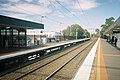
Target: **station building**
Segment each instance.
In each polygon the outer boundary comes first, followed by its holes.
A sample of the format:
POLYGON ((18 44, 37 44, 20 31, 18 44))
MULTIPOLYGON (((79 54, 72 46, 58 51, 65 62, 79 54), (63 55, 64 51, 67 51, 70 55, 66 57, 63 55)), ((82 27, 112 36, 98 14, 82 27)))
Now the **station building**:
POLYGON ((44 28, 44 24, 34 22, 18 19, 14 18, 1 15, 0 16, 0 47, 2 48, 6 48, 11 47, 9 48, 14 47, 25 47, 29 46, 40 45, 40 36, 41 38, 40 34, 44 28))
POLYGON ((117 40, 117 44, 116 45, 119 49, 120 47, 120 17, 105 31, 105 33, 108 37, 109 35, 111 39, 113 35, 115 39, 116 36, 117 40))
POLYGON ((45 42, 46 36, 43 32, 43 29, 28 29, 26 30, 27 32, 27 46, 31 46, 38 45, 46 44, 48 42, 45 42))
POLYGON ((60 32, 56 32, 52 31, 53 32, 46 32, 45 34, 47 38, 48 43, 49 42, 53 42, 60 41, 61 32, 60 34, 60 32))

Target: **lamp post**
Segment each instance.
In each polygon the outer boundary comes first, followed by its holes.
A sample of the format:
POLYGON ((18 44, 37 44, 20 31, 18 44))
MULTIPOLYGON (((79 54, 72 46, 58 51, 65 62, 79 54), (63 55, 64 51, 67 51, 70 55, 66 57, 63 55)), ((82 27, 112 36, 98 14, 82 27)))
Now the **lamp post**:
POLYGON ((77 41, 78 31, 77 32, 78 28, 77 27, 76 32, 76 39, 77 41))
POLYGON ((60 36, 61 34, 61 27, 62 23, 60 21, 60 36))
POLYGON ((46 17, 47 16, 41 16, 41 22, 42 24, 42 19, 46 17))

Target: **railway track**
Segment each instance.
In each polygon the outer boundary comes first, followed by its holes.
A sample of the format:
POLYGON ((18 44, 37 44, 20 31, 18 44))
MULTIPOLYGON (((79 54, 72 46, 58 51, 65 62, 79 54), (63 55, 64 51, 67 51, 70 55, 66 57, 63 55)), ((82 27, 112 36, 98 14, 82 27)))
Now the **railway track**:
MULTIPOLYGON (((49 59, 44 59, 44 61, 42 60, 35 63, 26 67, 21 69, 9 74, 2 77, 0 79, 3 80, 8 79, 6 80, 14 79, 19 80, 19 79, 23 80, 26 79, 30 80, 30 78, 29 77, 28 79, 29 75, 33 74, 32 75, 36 74, 37 70, 39 72, 39 70, 42 70, 40 72, 44 72, 43 73, 47 71, 44 71, 46 66, 48 66, 49 69, 50 65, 53 66, 50 64, 54 64, 54 62, 60 61, 62 58, 62 60, 65 59, 68 57, 65 58, 65 56, 66 56, 72 52, 73 53, 75 53, 72 51, 76 51, 76 49, 80 50, 78 49, 86 44, 88 44, 88 42, 86 42, 84 43, 79 46, 77 46, 69 50, 62 51, 62 54, 57 54, 53 56, 49 57, 49 59), (11 75, 11 79, 10 77, 11 75)), ((66 61, 68 62, 63 63, 65 62, 60 63, 60 65, 62 65, 60 69, 59 68, 55 68, 59 70, 57 71, 56 70, 53 72, 56 72, 52 74, 48 76, 47 74, 43 79, 42 77, 37 79, 41 80, 46 79, 47 80, 53 76, 53 75, 54 74, 59 71, 61 69, 73 59, 76 58, 74 57, 78 55, 79 54, 74 55, 72 54, 71 56, 75 56, 70 59, 66 61), (61 64, 65 63, 64 64, 64 65, 61 64)), ((84 51, 86 47, 85 48, 83 47, 82 51, 81 49, 79 53, 83 52, 84 51)), ((89 43, 89 45, 93 44, 91 43, 93 42, 89 43)), ((31 80, 33 78, 35 78, 31 76, 32 77, 31 80)))
POLYGON ((92 43, 91 43, 83 49, 81 51, 77 52, 77 54, 76 55, 72 57, 62 65, 56 70, 44 79, 45 80, 71 80, 75 75, 78 69, 86 57, 92 47, 94 43, 93 41, 92 43), (76 68, 76 70, 73 69, 76 68), (86 50, 87 49, 89 50, 86 50), (69 73, 71 74, 68 74, 69 73))

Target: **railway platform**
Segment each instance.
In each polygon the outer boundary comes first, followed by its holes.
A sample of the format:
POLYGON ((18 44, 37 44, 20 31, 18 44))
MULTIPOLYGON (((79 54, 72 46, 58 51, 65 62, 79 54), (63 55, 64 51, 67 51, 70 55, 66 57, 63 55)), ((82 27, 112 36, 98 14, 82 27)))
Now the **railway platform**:
POLYGON ((120 59, 120 50, 119 50, 115 47, 107 42, 106 41, 105 39, 101 39, 99 42, 97 51, 96 56, 94 63, 93 72, 91 76, 92 76, 91 79, 92 80, 120 80, 120 61, 119 63, 120 59))
POLYGON ((106 41, 105 39, 99 39, 97 44, 95 45, 94 46, 89 54, 86 58, 87 58, 89 59, 85 59, 85 60, 82 65, 79 69, 76 75, 73 80, 120 80, 120 61, 119 63, 120 59, 120 50, 118 49, 114 46, 107 42, 106 41), (94 61, 90 63, 90 60, 94 61), (93 50, 97 49, 96 50, 96 51, 93 50), (91 57, 95 56, 94 57, 94 58, 91 57), (91 55, 93 56, 90 56, 91 55))
MULTIPOLYGON (((74 77, 70 77, 74 80, 120 80, 120 61, 119 63, 120 59, 120 50, 116 47, 105 41, 107 40, 99 38, 98 39, 92 48, 83 62, 84 63, 81 63, 80 67, 77 72, 74 77)), ((73 41, 71 42, 68 42, 56 43, 56 45, 50 44, 48 45, 52 45, 54 46, 45 47, 47 48, 38 49, 39 50, 46 50, 46 53, 49 49, 48 48, 50 48, 51 52, 53 50, 60 49, 56 47, 63 47, 64 44, 64 47, 69 46, 71 45, 67 45, 75 42, 75 43, 77 42, 73 41)), ((38 58, 38 55, 38 53, 34 53, 37 57, 35 56, 33 56, 33 54, 19 57, 20 58, 25 58, 25 60, 27 56, 29 62, 30 61, 33 59, 33 60, 38 58)), ((32 51, 28 51, 31 53, 34 51, 38 50, 36 49, 32 51)), ((26 50, 25 52, 27 53, 26 50)), ((15 59, 17 59, 16 57, 15 59)))
POLYGON ((45 47, 54 45, 63 43, 68 42, 73 40, 68 40, 70 41, 63 41, 51 43, 47 43, 42 45, 36 46, 32 46, 20 48, 18 47, 19 48, 15 48, 1 49, 0 52, 0 56, 9 55, 10 54, 14 54, 20 52, 24 52, 24 51, 33 49, 45 47))
MULTIPOLYGON (((24 66, 26 66, 37 61, 38 61, 43 58, 48 56, 53 55, 50 53, 59 51, 65 49, 67 49, 69 47, 71 47, 84 42, 87 41, 91 40, 89 39, 91 38, 84 38, 86 39, 81 39, 72 41, 68 41, 66 42, 60 43, 53 45, 51 43, 51 46, 44 47, 40 48, 38 48, 27 50, 15 52, 7 55, 4 55, 0 56, 0 61, 1 69, 0 67, 1 72, 0 76, 2 76, 8 73, 20 68, 24 66)), ((65 52, 67 54, 70 52, 68 51, 67 53, 65 52)))

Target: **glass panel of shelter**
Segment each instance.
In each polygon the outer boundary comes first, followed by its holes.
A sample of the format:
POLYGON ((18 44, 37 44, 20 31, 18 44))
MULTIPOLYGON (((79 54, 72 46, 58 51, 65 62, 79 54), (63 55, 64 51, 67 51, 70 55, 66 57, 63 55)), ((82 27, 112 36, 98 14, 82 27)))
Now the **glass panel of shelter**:
POLYGON ((4 48, 13 47, 25 47, 26 45, 26 34, 25 36, 26 31, 25 30, 21 30, 9 28, 10 29, 3 28, 5 29, 0 28, 0 47, 4 48))

